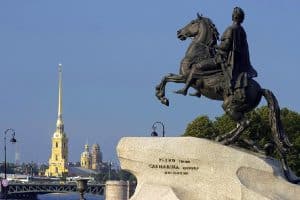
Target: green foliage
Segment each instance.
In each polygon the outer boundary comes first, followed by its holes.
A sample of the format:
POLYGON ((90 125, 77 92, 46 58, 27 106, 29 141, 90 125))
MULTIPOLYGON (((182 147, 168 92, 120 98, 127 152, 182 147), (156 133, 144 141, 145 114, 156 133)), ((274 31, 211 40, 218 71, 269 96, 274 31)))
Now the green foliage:
MULTIPOLYGON (((213 139, 218 135, 227 133, 236 127, 236 122, 230 119, 228 115, 225 114, 218 118, 217 116, 215 120, 211 120, 206 116, 200 116, 187 125, 186 131, 183 136, 190 136, 202 138, 213 139)), ((267 106, 262 106, 247 114, 246 116, 250 120, 251 124, 242 135, 241 138, 253 141, 255 141, 257 146, 262 149, 265 144, 272 142, 272 134, 269 122, 269 110, 267 106)), ((289 165, 296 174, 300 177, 300 114, 294 111, 292 111, 284 107, 281 111, 281 118, 285 131, 289 138, 291 143, 294 145, 290 151, 288 155, 288 161, 289 165)), ((241 143, 236 144, 241 147, 245 147, 245 144, 241 143)), ((276 152, 271 156, 277 157, 276 152)))
POLYGON ((215 136, 216 130, 213 125, 213 124, 207 116, 201 116, 197 118, 189 124, 184 135, 185 136, 201 137, 210 139, 215 136))
POLYGON ((229 132, 230 131, 236 127, 236 123, 231 119, 230 118, 228 115, 222 115, 221 117, 217 117, 215 121, 214 120, 213 124, 217 132, 216 134, 220 135, 220 134, 229 132))

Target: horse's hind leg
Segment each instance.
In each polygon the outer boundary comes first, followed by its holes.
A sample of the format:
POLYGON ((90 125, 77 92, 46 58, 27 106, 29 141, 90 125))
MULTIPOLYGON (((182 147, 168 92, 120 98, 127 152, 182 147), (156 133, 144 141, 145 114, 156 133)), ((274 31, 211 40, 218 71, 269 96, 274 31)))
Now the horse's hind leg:
POLYGON ((248 120, 245 118, 243 118, 243 120, 239 122, 238 127, 234 134, 229 138, 227 138, 221 142, 221 143, 225 145, 229 145, 235 142, 239 137, 245 130, 249 125, 250 124, 249 120, 248 120))
POLYGON ((239 126, 236 127, 236 128, 225 134, 217 136, 215 139, 215 141, 220 142, 224 141, 225 139, 230 137, 232 135, 238 130, 239 126))
POLYGON ((240 142, 239 140, 239 143, 243 143, 244 145, 242 146, 247 146, 247 148, 248 148, 255 152, 263 154, 266 154, 265 151, 262 150, 258 148, 258 147, 254 141, 250 139, 244 138, 242 138, 240 142))
POLYGON ((225 145, 229 145, 235 142, 244 131, 249 125, 250 123, 246 118, 242 118, 238 124, 236 128, 229 132, 223 135, 218 136, 215 140, 225 145))

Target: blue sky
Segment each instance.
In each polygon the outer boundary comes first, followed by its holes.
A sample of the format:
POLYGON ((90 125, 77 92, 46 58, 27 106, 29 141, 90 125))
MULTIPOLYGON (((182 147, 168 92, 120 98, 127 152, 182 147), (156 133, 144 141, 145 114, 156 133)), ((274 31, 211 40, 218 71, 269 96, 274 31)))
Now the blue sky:
MULTIPOLYGON (((272 1, 260 0, 246 1, 188 0, 184 1, 174 0, 162 0, 140 1, 136 0, 120 1, 113 0, 63 1, 57 0, 45 1, 29 0, 23 1, 12 0, 0 2, 0 56, 1 77, 0 82, 0 131, 11 127, 15 129, 21 161, 47 162, 50 156, 51 138, 55 129, 57 114, 57 85, 58 73, 57 64, 61 62, 63 66, 63 108, 65 127, 69 140, 70 161, 80 160, 80 155, 87 140, 89 144, 99 143, 104 155, 104 160, 116 160, 115 147, 120 138, 124 136, 146 136, 150 134, 152 125, 155 121, 161 121, 166 125, 166 136, 177 136, 183 133, 187 124, 199 115, 207 115, 212 118, 223 114, 220 102, 176 95, 171 92, 183 86, 176 84, 168 84, 167 95, 170 100, 170 107, 165 107, 154 97, 154 88, 164 74, 178 72, 179 64, 190 41, 179 41, 176 37, 176 31, 195 18, 197 12, 211 18, 221 34, 231 22, 231 11, 236 6, 242 7, 246 14, 244 26, 247 32, 252 64, 259 73, 257 80, 262 87, 274 91, 281 106, 299 112, 300 108, 299 80, 300 68, 299 64, 300 50, 299 1, 272 1)), ((8 160, 13 161, 15 148, 8 144, 8 160)), ((0 153, 0 160, 3 160, 3 153, 0 153)), ((267 104, 263 100, 261 105, 267 104)))

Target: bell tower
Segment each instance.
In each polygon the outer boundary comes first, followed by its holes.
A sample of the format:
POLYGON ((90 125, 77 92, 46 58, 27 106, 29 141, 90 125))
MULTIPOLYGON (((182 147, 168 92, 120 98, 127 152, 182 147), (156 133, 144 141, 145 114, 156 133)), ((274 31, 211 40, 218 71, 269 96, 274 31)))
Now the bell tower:
POLYGON ((81 166, 82 168, 91 169, 91 155, 89 150, 89 146, 87 143, 84 148, 85 148, 84 152, 81 155, 81 166))
POLYGON ((62 116, 62 64, 58 64, 59 73, 58 94, 58 116, 56 124, 56 129, 53 135, 52 139, 52 143, 51 156, 49 160, 49 167, 46 171, 46 176, 63 177, 67 175, 68 173, 68 139, 65 132, 64 131, 64 124, 62 116))

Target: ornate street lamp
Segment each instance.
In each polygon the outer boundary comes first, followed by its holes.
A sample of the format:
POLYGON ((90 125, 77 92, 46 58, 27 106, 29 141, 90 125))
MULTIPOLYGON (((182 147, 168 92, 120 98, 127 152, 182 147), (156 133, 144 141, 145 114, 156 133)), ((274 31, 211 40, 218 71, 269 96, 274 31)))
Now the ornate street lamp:
POLYGON ((157 124, 160 124, 162 127, 162 136, 165 137, 165 128, 163 123, 159 121, 155 122, 152 126, 152 130, 153 130, 151 134, 151 136, 158 136, 158 133, 156 132, 157 126, 157 124))
POLYGON ((11 143, 15 143, 18 141, 15 138, 15 130, 11 128, 7 129, 6 129, 4 133, 5 134, 4 139, 4 175, 5 175, 4 179, 7 179, 7 170, 6 155, 6 136, 8 132, 11 132, 12 136, 12 138, 10 140, 11 143))
POLYGON ((79 191, 80 195, 80 200, 86 200, 84 197, 84 193, 87 189, 88 186, 87 185, 88 179, 84 178, 78 178, 76 179, 77 185, 77 191, 79 191))

